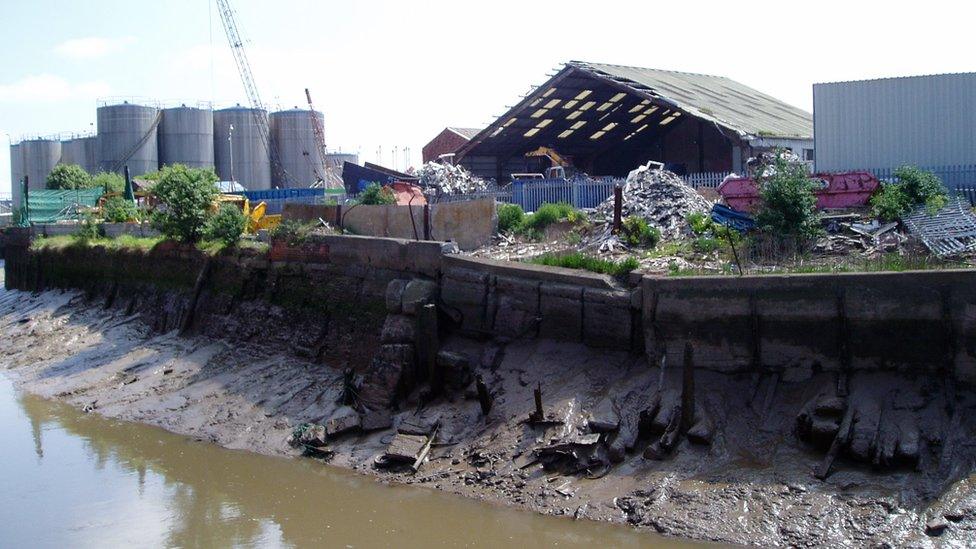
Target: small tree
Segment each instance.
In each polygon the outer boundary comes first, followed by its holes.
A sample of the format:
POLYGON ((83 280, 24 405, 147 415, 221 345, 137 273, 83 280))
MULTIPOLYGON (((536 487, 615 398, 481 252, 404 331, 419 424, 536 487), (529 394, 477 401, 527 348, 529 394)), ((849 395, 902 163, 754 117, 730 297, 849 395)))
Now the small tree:
POLYGON ((122 175, 112 172, 100 172, 92 177, 92 182, 91 187, 96 188, 104 188, 109 193, 121 193, 124 191, 125 181, 122 175))
POLYGON ((392 190, 388 187, 382 187, 377 183, 370 183, 360 194, 358 198, 359 203, 365 205, 387 205, 396 203, 396 198, 392 190))
POLYGON ((134 203, 120 196, 113 196, 105 201, 102 209, 103 217, 107 222, 114 223, 124 223, 130 221, 138 220, 139 212, 134 203))
POLYGON ((62 190, 85 189, 92 187, 92 178, 84 169, 77 165, 73 164, 57 164, 48 175, 46 181, 46 188, 54 190, 62 190))
POLYGON ((217 213, 211 217, 207 224, 205 231, 206 239, 219 241, 229 246, 236 244, 240 239, 246 228, 247 222, 247 218, 239 208, 232 204, 222 204, 217 213))
POLYGON ((153 192, 160 202, 160 207, 153 213, 152 220, 154 226, 168 237, 178 241, 194 243, 200 240, 210 218, 214 200, 219 195, 216 185, 217 177, 212 169, 194 169, 178 164, 162 168, 158 183, 153 187, 153 192))
POLYGON ((756 177, 759 185, 761 200, 761 205, 757 217, 757 223, 762 230, 781 240, 792 239, 799 243, 816 236, 822 232, 814 193, 814 183, 809 177, 806 166, 797 162, 790 162, 784 151, 778 150, 775 155, 773 162, 758 173, 756 177))

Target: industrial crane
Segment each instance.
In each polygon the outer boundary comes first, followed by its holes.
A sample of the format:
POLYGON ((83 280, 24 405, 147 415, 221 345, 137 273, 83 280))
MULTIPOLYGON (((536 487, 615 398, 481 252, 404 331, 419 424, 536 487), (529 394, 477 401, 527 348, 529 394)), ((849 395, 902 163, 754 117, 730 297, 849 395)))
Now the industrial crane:
POLYGON ((313 170, 317 178, 326 181, 331 170, 327 163, 326 146, 325 142, 324 129, 322 122, 316 115, 309 89, 305 87, 305 93, 312 118, 312 123, 320 164, 326 170, 326 174, 319 174, 313 163, 313 170))
POLYGON ((261 112, 267 113, 259 95, 257 88, 231 6, 228 0, 216 0, 222 23, 252 109, 255 109, 254 115, 261 139, 269 155, 273 171, 280 175, 282 181, 287 184, 289 178, 281 163, 275 143, 269 138, 268 121, 267 116, 262 116, 261 112))

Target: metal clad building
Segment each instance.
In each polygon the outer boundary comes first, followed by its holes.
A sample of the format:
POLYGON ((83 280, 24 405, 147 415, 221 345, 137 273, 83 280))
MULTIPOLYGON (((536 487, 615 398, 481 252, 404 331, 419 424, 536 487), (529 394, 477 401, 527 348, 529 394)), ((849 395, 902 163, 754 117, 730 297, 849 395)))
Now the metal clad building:
POLYGON ((323 117, 322 113, 294 108, 290 110, 276 112, 271 114, 271 130, 281 164, 284 173, 275 174, 275 182, 277 186, 294 188, 307 187, 325 177, 325 163, 316 141, 313 124, 313 115, 322 123, 323 117))
POLYGON ((850 169, 884 169, 910 164, 927 167, 976 164, 976 73, 964 73, 818 84, 814 84, 814 123, 816 168, 820 171, 836 171, 850 169))
POLYGON ((103 171, 112 171, 121 172, 124 165, 128 165, 131 176, 138 176, 158 169, 157 129, 161 118, 159 109, 155 107, 124 103, 100 106, 97 110, 97 123, 99 150, 99 168, 103 171))
POLYGON ((213 147, 216 172, 221 180, 238 182, 249 190, 262 190, 271 188, 272 179, 270 159, 267 144, 270 137, 268 133, 267 115, 265 111, 238 106, 214 111, 213 147), (232 139, 229 139, 231 126, 233 126, 232 139))
POLYGON ((159 130, 159 159, 160 167, 178 163, 195 168, 214 168, 214 133, 213 112, 209 109, 184 106, 163 109, 159 130))
POLYGON ((20 143, 24 173, 29 177, 29 190, 46 189, 46 178, 61 159, 61 141, 54 139, 45 139, 24 140, 20 143))

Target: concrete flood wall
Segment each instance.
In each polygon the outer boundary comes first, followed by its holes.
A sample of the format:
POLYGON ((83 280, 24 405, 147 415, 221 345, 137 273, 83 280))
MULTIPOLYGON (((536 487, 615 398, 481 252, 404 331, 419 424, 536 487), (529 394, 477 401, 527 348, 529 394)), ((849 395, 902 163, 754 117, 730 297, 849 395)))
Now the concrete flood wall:
MULTIPOLYGON (((296 249, 277 242, 268 255, 244 254, 216 258, 202 293, 206 311, 232 311, 248 302, 265 301, 309 316, 341 314, 344 321, 361 323, 357 333, 378 332, 384 318, 384 295, 390 280, 419 278, 436 282, 441 310, 457 331, 471 336, 500 339, 541 338, 582 343, 598 348, 644 353, 653 364, 682 365, 685 343, 693 343, 695 367, 727 373, 779 372, 785 380, 800 380, 822 371, 896 371, 953 376, 970 384, 976 380, 976 271, 934 271, 898 273, 684 278, 632 277, 628 282, 580 271, 443 254, 441 243, 355 236, 318 236, 296 249)), ((90 248, 27 251, 27 238, 8 237, 7 287, 32 290, 56 287, 172 287, 189 296, 206 261, 201 255, 162 247, 147 254, 90 248)), ((302 338, 288 333, 301 330, 286 320, 269 320, 266 329, 283 340, 302 338)), ((259 338, 260 318, 250 328, 259 338)), ((166 314, 180 316, 178 306, 166 314)))
MULTIPOLYGON (((375 205, 334 206, 287 203, 283 206, 282 219, 287 220, 315 221, 321 219, 336 225, 340 224, 338 216, 342 216, 341 226, 358 235, 420 240, 424 238, 424 206, 375 205)), ((472 250, 489 243, 497 225, 496 205, 494 199, 487 199, 430 205, 430 236, 432 240, 456 242, 462 250, 472 250)))

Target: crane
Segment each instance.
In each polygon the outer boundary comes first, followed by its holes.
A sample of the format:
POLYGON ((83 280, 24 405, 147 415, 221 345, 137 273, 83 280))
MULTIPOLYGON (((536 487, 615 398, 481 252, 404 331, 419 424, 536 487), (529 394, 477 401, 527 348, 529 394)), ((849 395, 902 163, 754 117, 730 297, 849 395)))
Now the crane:
MULTIPOLYGON (((309 89, 305 87, 305 93, 310 111, 311 111, 313 131, 316 143, 316 148, 318 152, 320 163, 319 165, 323 166, 326 172, 331 171, 327 165, 326 146, 325 142, 324 129, 322 122, 317 116, 312 100, 309 89)), ((327 174, 319 174, 317 169, 313 167, 316 177, 325 180, 327 174)))
POLYGON ((281 180, 287 184, 289 178, 282 165, 274 142, 269 138, 268 123, 266 116, 262 116, 261 112, 267 112, 260 97, 238 28, 233 11, 228 0, 216 0, 222 23, 250 104, 254 112, 255 121, 263 144, 268 153, 273 170, 281 176, 281 180))

